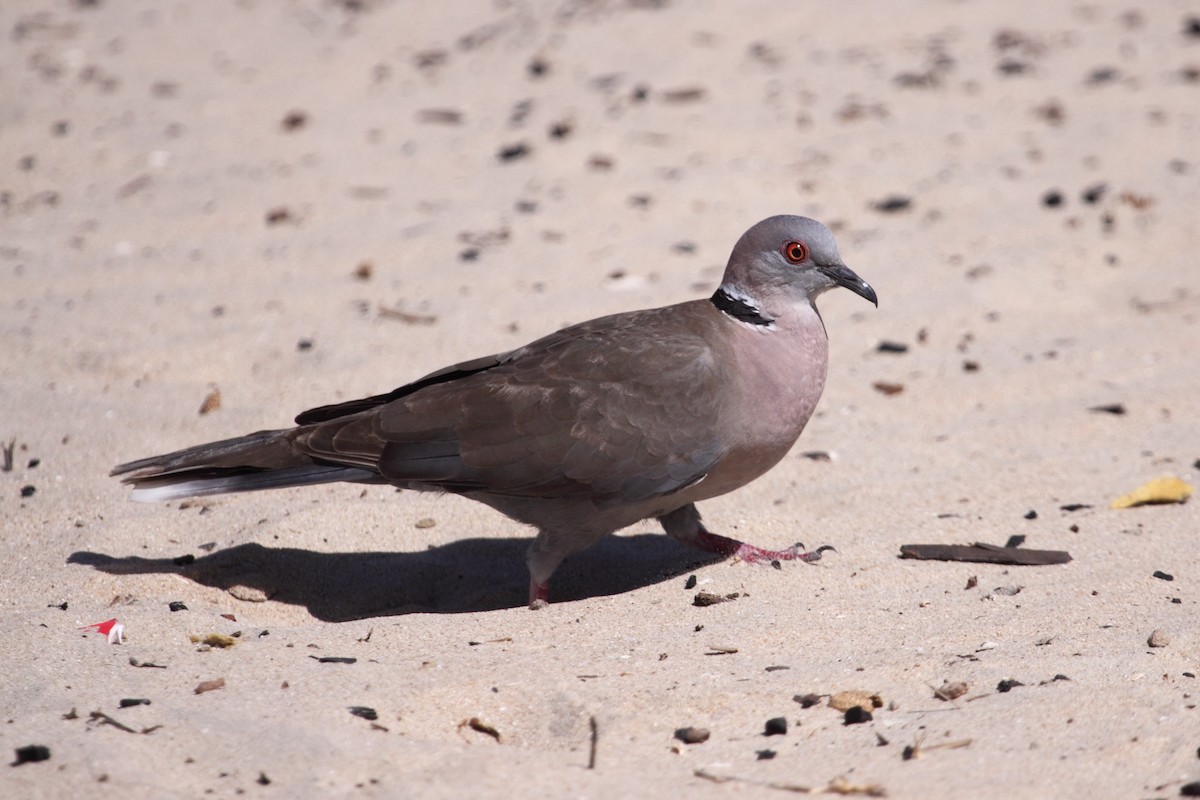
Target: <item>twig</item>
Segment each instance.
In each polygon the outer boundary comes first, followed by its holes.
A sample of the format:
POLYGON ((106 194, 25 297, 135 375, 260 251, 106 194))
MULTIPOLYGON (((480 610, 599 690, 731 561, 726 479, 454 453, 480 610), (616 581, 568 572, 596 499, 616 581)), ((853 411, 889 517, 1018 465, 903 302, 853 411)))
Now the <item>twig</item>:
POLYGON ((599 734, 597 721, 595 716, 590 716, 589 723, 591 736, 590 741, 590 748, 588 766, 589 770, 595 769, 599 734))

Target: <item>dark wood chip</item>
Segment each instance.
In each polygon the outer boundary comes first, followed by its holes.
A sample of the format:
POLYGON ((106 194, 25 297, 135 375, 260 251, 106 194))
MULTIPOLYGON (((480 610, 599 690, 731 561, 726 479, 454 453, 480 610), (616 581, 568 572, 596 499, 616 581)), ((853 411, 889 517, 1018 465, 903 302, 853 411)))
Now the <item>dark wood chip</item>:
POLYGON ((378 720, 378 715, 375 709, 365 706, 350 706, 348 709, 350 713, 358 717, 371 721, 378 720))
POLYGON ((972 545, 908 544, 901 546, 901 557, 910 559, 990 563, 1026 566, 1061 564, 1071 561, 1071 556, 1067 551, 1045 550, 1034 550, 1022 548, 1002 547, 979 543, 972 545))

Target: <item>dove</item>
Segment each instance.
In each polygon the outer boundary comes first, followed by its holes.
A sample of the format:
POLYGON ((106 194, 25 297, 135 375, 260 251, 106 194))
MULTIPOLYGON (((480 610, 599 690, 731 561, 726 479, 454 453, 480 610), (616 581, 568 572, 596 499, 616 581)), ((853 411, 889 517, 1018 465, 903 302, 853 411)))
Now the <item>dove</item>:
POLYGON ((451 493, 476 500, 538 531, 527 553, 531 609, 547 605, 551 575, 565 558, 630 525, 654 518, 670 537, 697 548, 752 563, 820 559, 820 552, 802 552, 802 545, 772 551, 708 531, 695 504, 740 488, 780 463, 800 435, 822 395, 828 368, 828 334, 814 301, 826 291, 841 286, 878 306, 875 290, 842 262, 833 234, 819 221, 782 214, 754 224, 735 244, 718 288, 711 297, 602 317, 567 327, 514 350, 454 364, 386 393, 303 411, 290 428, 261 431, 119 465, 110 473, 133 487, 131 499, 148 502, 333 482, 388 484, 402 489, 451 493))

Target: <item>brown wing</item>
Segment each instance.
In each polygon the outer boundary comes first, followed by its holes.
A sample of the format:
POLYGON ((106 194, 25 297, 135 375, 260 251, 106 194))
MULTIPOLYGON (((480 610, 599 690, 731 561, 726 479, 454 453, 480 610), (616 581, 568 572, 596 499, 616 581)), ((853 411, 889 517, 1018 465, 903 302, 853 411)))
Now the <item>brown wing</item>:
POLYGON ((365 413, 320 422, 300 432, 295 443, 322 461, 375 468, 391 482, 433 484, 450 491, 529 497, 591 496, 599 502, 634 502, 673 492, 702 478, 721 457, 724 445, 714 433, 720 409, 722 365, 689 317, 703 329, 703 308, 692 304, 598 319, 557 333, 494 360, 490 367, 393 393, 396 398, 365 413))

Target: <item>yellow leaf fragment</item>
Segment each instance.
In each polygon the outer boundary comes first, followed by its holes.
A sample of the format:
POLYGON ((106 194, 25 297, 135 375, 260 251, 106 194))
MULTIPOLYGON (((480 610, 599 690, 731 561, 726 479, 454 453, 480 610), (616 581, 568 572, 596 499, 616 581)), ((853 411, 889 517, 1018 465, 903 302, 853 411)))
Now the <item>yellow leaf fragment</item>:
POLYGON ((188 636, 193 643, 208 645, 212 647, 223 648, 231 647, 237 643, 237 638, 221 633, 212 632, 203 636, 193 635, 188 636))
POLYGON ((860 690, 852 690, 834 693, 830 698, 829 706, 839 711, 846 711, 853 707, 857 706, 869 711, 883 706, 883 701, 878 693, 860 690))
POLYGON ((1184 503, 1194 491, 1194 488, 1180 479, 1173 476, 1163 476, 1150 481, 1131 492, 1112 501, 1111 508, 1116 509, 1121 509, 1150 504, 1184 503))

